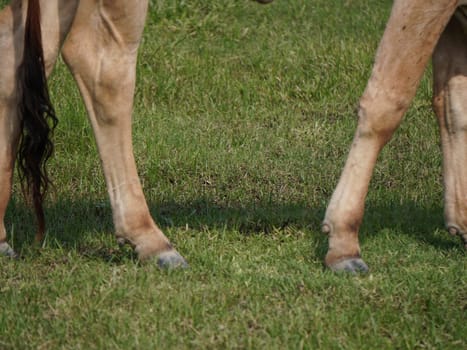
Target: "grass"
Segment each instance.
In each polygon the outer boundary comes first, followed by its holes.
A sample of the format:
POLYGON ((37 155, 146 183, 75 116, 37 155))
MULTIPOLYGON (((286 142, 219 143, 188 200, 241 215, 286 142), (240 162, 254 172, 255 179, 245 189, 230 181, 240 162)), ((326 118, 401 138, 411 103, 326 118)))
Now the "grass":
POLYGON ((436 126, 430 107, 430 74, 426 75, 406 119, 378 161, 367 202, 367 213, 360 233, 364 258, 371 267, 371 275, 360 277, 336 275, 322 268, 327 241, 319 231, 325 208, 340 173, 356 126, 355 107, 367 81, 378 42, 390 11, 391 1, 303 0, 278 1, 268 6, 260 6, 251 1, 152 0, 140 56, 134 118, 134 141, 138 166, 153 216, 192 266, 188 271, 163 272, 152 266, 139 266, 130 250, 116 247, 108 201, 92 134, 77 90, 63 64, 59 62, 51 80, 51 94, 61 121, 55 135, 56 154, 49 167, 56 186, 47 203, 48 233, 42 249, 33 246, 34 221, 30 210, 24 205, 17 184, 4 221, 11 241, 24 258, 18 261, 0 260, 0 349, 160 349, 164 348, 339 349, 462 349, 466 348, 467 262, 462 246, 443 230, 440 150, 436 126))

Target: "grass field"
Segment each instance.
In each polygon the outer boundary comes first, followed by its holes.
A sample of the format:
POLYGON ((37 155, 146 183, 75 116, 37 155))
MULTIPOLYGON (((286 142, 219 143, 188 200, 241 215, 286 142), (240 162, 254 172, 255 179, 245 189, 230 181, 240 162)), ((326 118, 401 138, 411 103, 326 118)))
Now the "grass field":
POLYGON ((249 0, 152 0, 140 56, 134 120, 134 142, 139 171, 153 216, 192 266, 186 271, 160 271, 154 266, 139 266, 130 250, 116 247, 109 204, 94 141, 78 91, 64 65, 59 63, 51 80, 51 91, 60 121, 55 137, 56 151, 49 168, 56 187, 45 206, 49 229, 42 250, 32 244, 35 229, 32 213, 24 204, 17 184, 4 221, 12 244, 23 257, 20 261, 0 260, 0 349, 417 349, 465 349, 467 345, 467 260, 462 245, 443 230, 442 179, 438 133, 430 102, 431 81, 428 73, 400 129, 381 155, 370 188, 366 214, 360 235, 363 255, 372 273, 358 277, 334 274, 322 268, 328 240, 319 230, 326 206, 340 173, 356 126, 356 105, 368 78, 375 51, 390 10, 391 1, 287 0, 263 7, 249 0))

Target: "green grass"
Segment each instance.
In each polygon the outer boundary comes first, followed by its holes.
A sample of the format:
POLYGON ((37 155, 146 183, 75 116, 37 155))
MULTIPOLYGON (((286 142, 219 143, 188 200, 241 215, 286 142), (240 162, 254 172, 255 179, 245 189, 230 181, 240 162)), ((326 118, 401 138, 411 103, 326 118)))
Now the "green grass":
POLYGON ((191 265, 188 271, 163 272, 152 266, 139 266, 130 250, 116 247, 106 191, 92 135, 79 94, 63 64, 59 62, 51 81, 52 97, 61 120, 55 135, 56 154, 49 167, 56 186, 47 203, 48 233, 42 250, 33 247, 34 219, 16 187, 4 221, 11 241, 24 258, 18 261, 0 260, 0 349, 217 349, 226 348, 273 349, 466 349, 467 260, 461 245, 443 230, 441 164, 438 136, 430 105, 431 83, 428 73, 404 122, 378 161, 367 202, 367 213, 360 233, 364 258, 371 267, 371 275, 360 277, 337 275, 325 270, 322 264, 327 242, 319 227, 325 208, 340 173, 356 126, 356 105, 366 83, 381 34, 390 11, 391 1, 289 0, 262 7, 251 1, 153 0, 151 6, 139 60, 134 125, 134 141, 138 166, 153 216, 191 265))

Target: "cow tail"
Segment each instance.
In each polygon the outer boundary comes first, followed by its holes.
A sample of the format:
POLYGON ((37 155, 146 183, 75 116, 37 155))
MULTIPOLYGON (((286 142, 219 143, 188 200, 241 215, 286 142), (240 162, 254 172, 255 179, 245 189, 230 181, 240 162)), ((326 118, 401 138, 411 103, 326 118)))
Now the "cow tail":
POLYGON ((38 226, 36 240, 43 240, 45 229, 45 219, 43 207, 43 201, 51 182, 47 174, 46 163, 53 153, 53 144, 51 140, 52 133, 58 122, 49 95, 44 61, 44 57, 41 34, 40 13, 40 5, 39 0, 29 0, 25 26, 23 59, 18 69, 18 87, 19 97, 18 110, 20 122, 20 137, 17 158, 17 165, 23 193, 28 201, 33 204, 38 226))

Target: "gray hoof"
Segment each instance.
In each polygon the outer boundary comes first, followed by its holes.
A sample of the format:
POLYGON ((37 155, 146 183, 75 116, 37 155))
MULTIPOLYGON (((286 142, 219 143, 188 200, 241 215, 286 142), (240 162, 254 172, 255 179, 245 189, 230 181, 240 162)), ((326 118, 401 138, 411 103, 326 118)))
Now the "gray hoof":
POLYGON ((168 270, 177 269, 181 269, 179 268, 185 269, 189 267, 189 266, 185 259, 175 250, 171 250, 162 253, 157 256, 157 264, 159 268, 168 270))
POLYGON ((464 248, 467 249, 467 233, 461 232, 461 231, 458 227, 453 225, 449 225, 447 229, 449 233, 453 236, 459 236, 461 240, 464 245, 464 248))
POLYGON ((341 260, 329 266, 332 271, 339 272, 343 272, 355 274, 364 273, 368 273, 369 269, 365 262, 360 258, 347 258, 343 260, 341 260))
POLYGON ((4 242, 0 243, 0 256, 4 256, 9 258, 16 259, 18 258, 18 254, 13 250, 7 242, 4 242))
POLYGON ((124 247, 127 243, 127 241, 123 238, 117 238, 117 243, 119 247, 124 247))

